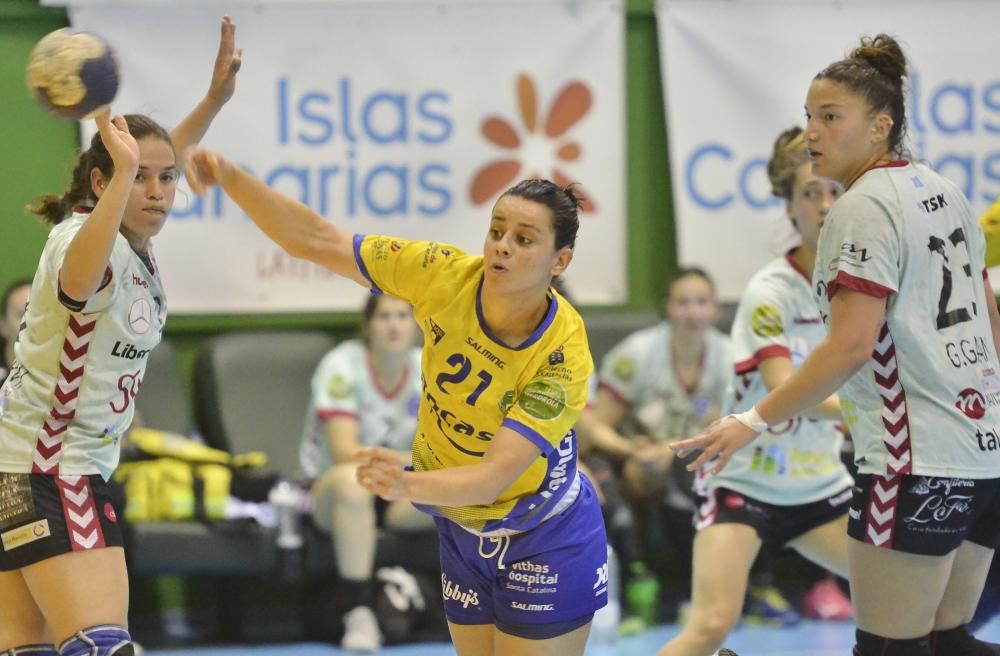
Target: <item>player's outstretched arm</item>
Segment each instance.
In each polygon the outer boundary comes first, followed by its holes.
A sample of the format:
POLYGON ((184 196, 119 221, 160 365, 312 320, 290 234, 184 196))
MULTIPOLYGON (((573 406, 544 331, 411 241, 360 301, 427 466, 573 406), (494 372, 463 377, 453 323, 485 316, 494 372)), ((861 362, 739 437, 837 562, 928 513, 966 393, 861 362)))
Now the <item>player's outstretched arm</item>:
POLYGON ((98 289, 103 282, 131 189, 139 166, 140 156, 138 144, 130 133, 124 118, 118 115, 111 122, 110 109, 106 109, 95 119, 102 139, 113 161, 114 172, 109 180, 102 180, 99 184, 99 200, 88 218, 72 240, 65 253, 59 275, 60 288, 69 298, 82 303, 87 301, 98 289))
POLYGON ((200 142, 217 114, 232 96, 235 90, 237 74, 242 64, 242 49, 235 47, 235 25, 227 15, 222 18, 219 47, 213 66, 212 78, 206 95, 195 107, 171 132, 171 138, 180 164, 184 153, 188 148, 200 142))
POLYGON ((539 457, 540 451, 536 445, 507 427, 501 427, 496 433, 482 461, 476 464, 425 471, 405 471, 398 453, 382 447, 368 447, 360 450, 353 456, 361 463, 357 472, 357 480, 365 488, 386 500, 404 499, 416 503, 439 506, 462 506, 491 504, 539 457))
POLYGON ((193 190, 200 195, 217 185, 243 209, 262 231, 291 255, 315 262, 366 287, 368 283, 358 269, 354 254, 352 233, 341 229, 326 220, 306 205, 278 192, 213 151, 197 148, 187 153, 185 175, 193 190))

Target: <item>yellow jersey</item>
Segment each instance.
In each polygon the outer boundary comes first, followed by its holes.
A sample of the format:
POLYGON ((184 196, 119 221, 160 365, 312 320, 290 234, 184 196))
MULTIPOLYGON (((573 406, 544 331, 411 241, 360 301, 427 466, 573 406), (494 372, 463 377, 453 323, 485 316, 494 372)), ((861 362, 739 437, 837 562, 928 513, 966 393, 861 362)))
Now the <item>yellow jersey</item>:
POLYGON ((505 345, 486 324, 480 302, 484 268, 482 256, 471 256, 453 246, 436 242, 410 241, 388 237, 355 235, 354 246, 358 267, 377 293, 382 291, 410 302, 425 339, 421 358, 422 391, 412 455, 415 472, 476 464, 482 459, 496 431, 504 425, 537 445, 542 454, 492 504, 455 507, 421 507, 485 536, 529 530, 570 503, 581 486, 577 471, 577 442, 572 428, 587 402, 587 385, 593 366, 583 322, 578 313, 557 293, 550 289, 548 311, 536 330, 520 345, 505 345))
POLYGON ((979 219, 985 235, 987 244, 985 259, 985 263, 986 267, 992 267, 1000 265, 1000 197, 993 204, 979 219))

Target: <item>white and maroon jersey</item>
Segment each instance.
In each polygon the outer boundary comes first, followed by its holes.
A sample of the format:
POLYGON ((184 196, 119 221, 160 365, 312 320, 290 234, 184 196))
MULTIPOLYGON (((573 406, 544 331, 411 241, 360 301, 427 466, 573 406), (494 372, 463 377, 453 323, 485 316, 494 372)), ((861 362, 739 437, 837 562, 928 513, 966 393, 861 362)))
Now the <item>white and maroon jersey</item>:
POLYGON ((887 476, 904 474, 981 479, 1000 476, 1000 382, 983 281, 985 240, 976 217, 959 188, 926 166, 905 161, 867 171, 836 203, 824 222, 813 279, 821 310, 828 321, 829 300, 841 286, 887 300, 886 317, 871 358, 840 390, 844 417, 852 432, 859 472, 887 476))
POLYGON ((732 357, 728 338, 714 328, 708 332, 700 377, 693 389, 686 389, 676 375, 671 348, 670 326, 666 321, 631 334, 609 351, 602 361, 599 384, 627 406, 630 418, 636 421, 644 433, 655 440, 674 440, 693 436, 718 417, 730 382, 732 357))
POLYGON ((116 237, 103 286, 84 304, 71 310, 72 300, 60 297, 59 274, 66 251, 88 215, 75 214, 52 229, 42 253, 29 298, 29 303, 15 349, 15 363, 0 393, 0 472, 72 475, 101 474, 106 480, 118 463, 120 439, 132 421, 135 396, 141 384, 150 351, 159 343, 166 316, 165 296, 151 254, 147 265, 121 234, 116 237))
POLYGON ((399 385, 393 390, 382 389, 373 375, 369 351, 361 340, 350 340, 339 345, 328 353, 319 363, 311 382, 311 400, 300 450, 300 465, 304 474, 311 478, 317 478, 332 466, 333 462, 325 426, 326 421, 338 415, 357 418, 359 443, 364 446, 379 446, 407 452, 411 449, 415 434, 421 392, 420 349, 415 347, 409 354, 406 371, 399 385))
MULTIPOLYGON (((758 367, 762 361, 774 357, 788 358, 796 370, 827 333, 813 294, 810 276, 799 269, 789 255, 772 261, 752 277, 737 308, 731 332, 734 380, 724 414, 739 413, 748 410, 765 396, 768 391, 758 367)), ((763 502, 778 505, 799 505, 830 497, 850 486, 853 481, 839 457, 843 438, 835 422, 795 417, 764 432, 747 447, 736 451, 722 472, 704 481, 708 488, 726 487, 763 502)))

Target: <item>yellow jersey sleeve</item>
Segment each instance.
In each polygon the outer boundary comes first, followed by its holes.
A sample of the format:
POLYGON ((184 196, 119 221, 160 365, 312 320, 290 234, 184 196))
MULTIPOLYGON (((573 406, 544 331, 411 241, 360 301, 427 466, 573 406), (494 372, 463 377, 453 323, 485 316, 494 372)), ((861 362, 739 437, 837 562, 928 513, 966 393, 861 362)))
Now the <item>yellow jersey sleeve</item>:
POLYGON ((574 425, 587 404, 589 380, 593 372, 593 365, 582 324, 558 348, 550 352, 534 373, 516 393, 516 397, 501 424, 515 431, 535 444, 546 457, 557 447, 574 425))
POLYGON ((980 218, 980 225, 982 226, 986 240, 985 267, 991 267, 1000 265, 1000 197, 993 204, 980 218))
POLYGON ((369 236, 358 234, 354 238, 354 251, 359 270, 371 285, 373 294, 384 292, 407 301, 417 307, 423 304, 432 290, 445 287, 437 283, 443 280, 454 282, 455 274, 460 278, 473 258, 454 246, 438 242, 414 241, 384 236, 369 236))

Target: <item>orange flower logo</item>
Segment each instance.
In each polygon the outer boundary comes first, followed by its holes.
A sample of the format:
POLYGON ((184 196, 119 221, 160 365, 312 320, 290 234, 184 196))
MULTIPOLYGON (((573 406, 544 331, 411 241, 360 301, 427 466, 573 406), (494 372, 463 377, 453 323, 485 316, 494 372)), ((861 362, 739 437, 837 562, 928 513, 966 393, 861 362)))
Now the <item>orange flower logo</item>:
MULTIPOLYGON (((541 126, 538 117, 538 100, 534 81, 526 73, 517 76, 516 91, 519 108, 525 131, 523 137, 504 117, 488 116, 481 125, 482 134, 494 145, 512 152, 511 156, 488 163, 477 171, 470 186, 470 198, 474 205, 483 204, 508 187, 518 178, 525 167, 524 156, 529 155, 534 167, 538 161, 549 159, 545 167, 551 170, 550 177, 534 172, 522 177, 535 178, 548 177, 563 188, 573 182, 559 167, 580 159, 582 147, 570 138, 564 138, 570 128, 587 114, 592 104, 592 96, 588 87, 579 81, 570 82, 558 94, 541 126)), ((590 212, 597 208, 584 192, 580 210, 590 212)))

